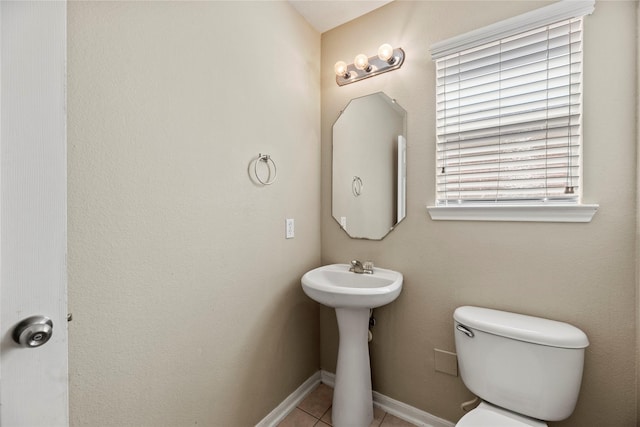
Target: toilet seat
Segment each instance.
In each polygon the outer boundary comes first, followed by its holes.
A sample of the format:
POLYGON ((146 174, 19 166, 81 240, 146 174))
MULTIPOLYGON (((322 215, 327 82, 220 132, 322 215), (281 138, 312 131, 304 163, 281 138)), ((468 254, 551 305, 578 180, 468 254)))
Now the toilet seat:
POLYGON ((462 417, 456 425, 456 427, 549 427, 544 422, 510 412, 504 409, 497 407, 486 402, 481 402, 479 406, 462 417))

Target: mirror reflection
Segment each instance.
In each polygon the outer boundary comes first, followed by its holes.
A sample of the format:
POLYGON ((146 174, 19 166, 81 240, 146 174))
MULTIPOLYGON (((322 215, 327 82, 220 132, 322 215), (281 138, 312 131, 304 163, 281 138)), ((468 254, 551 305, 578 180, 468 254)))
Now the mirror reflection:
POLYGON ((351 100, 333 126, 332 195, 332 215, 350 237, 377 240, 384 238, 405 216, 406 200, 406 111, 386 94, 380 92, 351 100))

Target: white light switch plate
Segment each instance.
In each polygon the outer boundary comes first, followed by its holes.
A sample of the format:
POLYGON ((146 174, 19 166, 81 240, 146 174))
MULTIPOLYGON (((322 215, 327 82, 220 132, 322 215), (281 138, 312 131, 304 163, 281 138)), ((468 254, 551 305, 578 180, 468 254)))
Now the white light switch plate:
POLYGON ((289 218, 287 219, 286 220, 286 228, 285 235, 286 239, 291 239, 295 237, 295 226, 294 219, 289 218))

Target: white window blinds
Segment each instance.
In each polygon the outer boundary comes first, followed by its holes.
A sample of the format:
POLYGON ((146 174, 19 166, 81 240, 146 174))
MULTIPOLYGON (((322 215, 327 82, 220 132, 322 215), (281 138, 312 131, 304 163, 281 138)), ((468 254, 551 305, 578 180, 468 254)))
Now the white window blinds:
POLYGON ((566 19, 451 53, 436 58, 437 96, 437 145, 436 196, 437 206, 484 202, 539 203, 554 201, 579 203, 581 162, 582 17, 566 19))

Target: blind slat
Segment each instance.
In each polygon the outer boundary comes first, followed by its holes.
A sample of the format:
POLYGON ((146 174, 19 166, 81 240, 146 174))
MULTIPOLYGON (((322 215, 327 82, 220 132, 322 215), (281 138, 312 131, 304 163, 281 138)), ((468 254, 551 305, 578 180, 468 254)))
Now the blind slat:
POLYGON ((579 73, 575 73, 560 75, 550 75, 545 72, 537 72, 532 74, 522 75, 511 78, 502 79, 498 76, 484 83, 466 87, 462 87, 457 84, 445 85, 437 93, 438 101, 450 102, 456 99, 459 103, 464 104, 466 98, 470 98, 474 96, 479 96, 484 99, 500 99, 508 97, 516 96, 520 94, 545 90, 566 88, 567 92, 579 77, 579 73))
POLYGON ((459 115, 463 116, 470 113, 476 113, 498 108, 501 106, 508 107, 520 104, 525 104, 529 102, 535 102, 545 100, 553 100, 570 97, 572 99, 571 103, 578 103, 581 95, 578 91, 579 85, 575 84, 570 89, 566 86, 551 88, 519 94, 509 97, 504 97, 500 99, 489 99, 481 98, 477 102, 467 99, 464 105, 460 106, 457 102, 438 102, 438 108, 436 114, 437 119, 450 118, 459 115), (567 95, 570 90, 571 95, 567 95))
MULTIPOLYGON (((541 119, 515 123, 510 125, 497 125, 492 127, 472 129, 468 129, 463 131, 446 133, 444 130, 437 134, 439 140, 438 143, 445 142, 473 140, 478 138, 499 137, 503 137, 507 138, 518 135, 524 132, 546 131, 549 129, 564 128, 569 130, 573 127, 579 125, 579 115, 569 116, 551 117, 547 119, 541 119)), ((500 143, 500 138, 497 143, 500 143)))
POLYGON ((556 46, 548 49, 546 43, 540 45, 545 48, 523 52, 522 56, 507 58, 500 54, 485 58, 481 61, 464 64, 459 63, 436 69, 436 75, 438 79, 445 79, 448 83, 452 81, 452 76, 461 81, 468 80, 475 77, 495 73, 498 69, 498 64, 500 64, 503 70, 510 70, 522 67, 524 65, 531 65, 543 63, 551 60, 551 64, 561 62, 577 62, 581 53, 580 49, 581 41, 577 40, 568 45, 556 46), (572 58, 568 59, 566 58, 570 53, 572 58))

